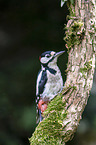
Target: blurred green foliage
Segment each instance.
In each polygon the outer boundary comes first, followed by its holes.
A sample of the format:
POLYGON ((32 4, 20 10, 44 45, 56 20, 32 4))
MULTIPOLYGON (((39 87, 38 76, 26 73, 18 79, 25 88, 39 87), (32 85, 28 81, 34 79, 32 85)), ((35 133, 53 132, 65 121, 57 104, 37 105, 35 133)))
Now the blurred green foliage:
MULTIPOLYGON (((60 5, 60 1, 52 0, 46 0, 46 2, 42 0, 37 1, 33 0, 0 0, 0 145, 28 145, 29 143, 28 138, 30 137, 36 126, 35 119, 36 115, 35 108, 36 107, 35 102, 35 88, 37 75, 40 68, 40 64, 38 58, 41 53, 48 50, 60 51, 64 49, 66 50, 65 46, 65 42, 63 41, 64 33, 64 25, 66 22, 66 17, 68 13, 67 7, 65 4, 61 9, 60 5)), ((94 84, 89 101, 84 113, 84 117, 90 125, 92 131, 96 129, 96 104, 95 106, 96 98, 96 77, 94 77, 94 84)), ((66 65, 67 61, 67 53, 65 53, 65 56, 61 56, 58 61, 58 64, 61 70, 64 80, 66 79, 65 74, 66 65)), ((76 145, 81 140, 81 136, 77 132, 77 136, 73 140, 73 142, 69 142, 70 145, 73 143, 76 145)), ((87 128, 90 129, 90 127, 87 128)))

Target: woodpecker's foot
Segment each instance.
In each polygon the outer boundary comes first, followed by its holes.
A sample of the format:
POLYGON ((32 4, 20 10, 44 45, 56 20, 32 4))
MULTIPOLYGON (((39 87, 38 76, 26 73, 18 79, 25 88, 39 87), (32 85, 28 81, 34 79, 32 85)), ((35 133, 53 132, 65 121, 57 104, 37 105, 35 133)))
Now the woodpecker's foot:
POLYGON ((41 107, 41 112, 43 113, 47 108, 47 104, 43 104, 41 107))
POLYGON ((48 102, 44 102, 41 98, 38 103, 38 109, 42 111, 40 112, 43 113, 47 108, 47 106, 48 102))
POLYGON ((41 98, 38 103, 38 109, 41 110, 41 108, 44 103, 44 102, 41 98))

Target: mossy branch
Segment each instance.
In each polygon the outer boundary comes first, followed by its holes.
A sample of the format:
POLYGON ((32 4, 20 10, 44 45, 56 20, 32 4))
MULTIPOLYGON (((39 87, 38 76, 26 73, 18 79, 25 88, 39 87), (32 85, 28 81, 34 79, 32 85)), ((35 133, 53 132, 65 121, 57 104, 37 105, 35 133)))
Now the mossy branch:
POLYGON ((61 93, 56 96, 48 105, 47 109, 44 113, 44 117, 43 121, 39 123, 32 136, 29 140, 30 140, 30 145, 64 145, 68 140, 72 139, 73 136, 79 124, 82 114, 87 103, 88 97, 89 97, 89 93, 92 87, 94 70, 95 68, 95 56, 96 42, 95 38, 96 24, 96 4, 95 0, 86 1, 84 0, 75 0, 75 1, 74 5, 70 4, 70 13, 69 20, 66 26, 66 37, 64 38, 66 42, 66 46, 68 49, 68 66, 66 71, 67 73, 67 79, 65 83, 64 87, 61 93))

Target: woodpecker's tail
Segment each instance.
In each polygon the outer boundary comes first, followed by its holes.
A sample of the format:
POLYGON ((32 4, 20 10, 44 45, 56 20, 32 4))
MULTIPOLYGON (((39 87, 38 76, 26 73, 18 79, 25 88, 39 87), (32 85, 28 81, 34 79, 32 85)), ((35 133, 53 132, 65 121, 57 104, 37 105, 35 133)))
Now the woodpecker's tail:
POLYGON ((38 97, 37 95, 36 102, 36 124, 37 124, 42 121, 43 117, 42 116, 41 110, 39 109, 38 108, 38 103, 40 99, 39 95, 38 97))
POLYGON ((41 115, 41 110, 37 109, 35 110, 37 110, 36 115, 36 124, 37 124, 43 120, 42 113, 41 115))

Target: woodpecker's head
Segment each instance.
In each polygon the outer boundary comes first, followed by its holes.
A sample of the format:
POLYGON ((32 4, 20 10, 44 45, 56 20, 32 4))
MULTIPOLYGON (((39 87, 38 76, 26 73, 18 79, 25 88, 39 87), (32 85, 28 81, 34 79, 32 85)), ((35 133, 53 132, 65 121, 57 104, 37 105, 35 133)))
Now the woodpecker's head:
POLYGON ((56 63, 57 62, 57 58, 66 51, 55 52, 53 51, 47 51, 43 53, 42 53, 40 57, 39 58, 40 61, 42 65, 48 65, 50 63, 56 63))

